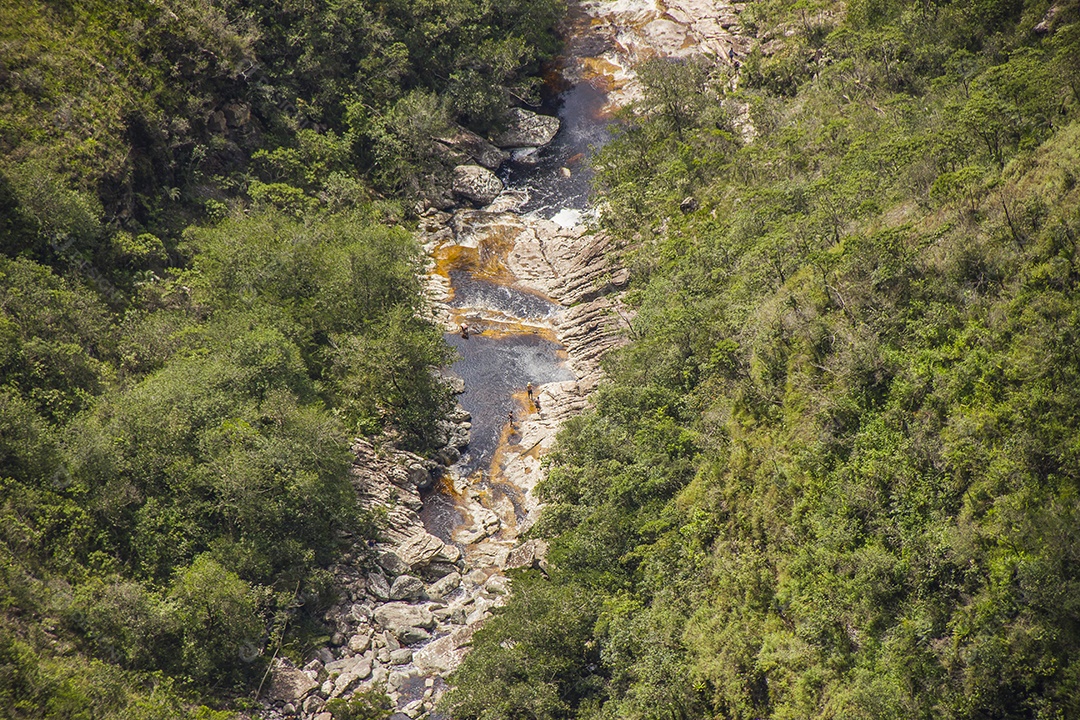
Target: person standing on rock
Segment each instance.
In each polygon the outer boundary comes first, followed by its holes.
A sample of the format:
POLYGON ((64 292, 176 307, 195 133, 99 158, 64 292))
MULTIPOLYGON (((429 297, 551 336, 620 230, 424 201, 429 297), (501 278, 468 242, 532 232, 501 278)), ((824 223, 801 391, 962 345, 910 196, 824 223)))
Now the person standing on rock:
POLYGON ((533 386, 531 382, 528 382, 527 385, 526 389, 527 391, 527 395, 530 400, 533 400, 533 386))
POLYGON ((508 422, 512 430, 514 427, 514 415, 512 410, 508 414, 508 422))

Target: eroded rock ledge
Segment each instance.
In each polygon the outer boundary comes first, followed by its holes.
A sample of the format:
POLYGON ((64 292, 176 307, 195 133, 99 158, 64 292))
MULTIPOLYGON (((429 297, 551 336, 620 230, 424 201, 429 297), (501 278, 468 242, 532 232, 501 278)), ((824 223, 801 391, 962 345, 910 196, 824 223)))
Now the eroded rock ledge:
POLYGON ((505 544, 464 558, 459 549, 426 532, 417 512, 422 505, 420 492, 442 468, 411 453, 389 448, 377 448, 366 440, 357 440, 352 448, 356 456, 349 475, 364 508, 386 515, 387 523, 383 541, 371 547, 364 543, 352 548, 332 570, 339 584, 340 598, 323 616, 333 632, 332 642, 301 668, 284 659, 276 660, 265 698, 268 703, 266 718, 298 716, 313 720, 330 720, 324 709, 328 700, 371 689, 385 689, 402 713, 415 718, 430 710, 443 687, 440 678, 458 665, 478 624, 504 603, 510 585, 500 570, 511 567, 542 566, 546 547, 536 539, 514 549, 505 544))

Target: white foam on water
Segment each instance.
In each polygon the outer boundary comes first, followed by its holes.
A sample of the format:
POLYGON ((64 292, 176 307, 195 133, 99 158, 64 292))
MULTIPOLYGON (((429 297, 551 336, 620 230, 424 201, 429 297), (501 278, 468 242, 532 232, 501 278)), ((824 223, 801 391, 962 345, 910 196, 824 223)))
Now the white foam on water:
POLYGON ((573 228, 581 224, 585 214, 580 210, 571 208, 563 208, 552 217, 551 221, 563 228, 573 228))

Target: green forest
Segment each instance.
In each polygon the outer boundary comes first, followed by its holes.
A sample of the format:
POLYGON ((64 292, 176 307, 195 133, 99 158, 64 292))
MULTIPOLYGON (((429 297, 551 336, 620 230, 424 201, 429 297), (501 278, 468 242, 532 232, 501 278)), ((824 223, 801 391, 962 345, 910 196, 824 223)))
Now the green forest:
MULTIPOLYGON (((614 139, 591 159, 602 226, 631 272, 629 343, 606 358, 606 378, 588 411, 565 424, 539 490, 547 506, 532 534, 551 543, 546 570, 513 570, 513 596, 477 633, 441 710, 454 720, 1066 719, 1080 716, 1080 0, 750 0, 739 16, 754 49, 736 65, 717 58, 642 63, 643 98, 620 114, 614 139)), ((382 437, 421 454, 435 450, 434 428, 455 401, 433 372, 452 360, 439 328, 422 318, 421 253, 412 235, 417 201, 446 183, 454 162, 430 140, 459 126, 483 133, 498 127, 508 107, 537 101, 543 64, 559 52, 560 0, 0 0, 0 716, 21 720, 225 720, 247 714, 273 651, 298 658, 327 639, 320 617, 334 600, 329 570, 347 538, 376 538, 379 519, 361 510, 347 476, 353 437, 382 437)))
POLYGON ((274 651, 297 657, 326 639, 319 618, 333 598, 328 570, 344 537, 374 537, 378 523, 360 510, 347 474, 352 437, 381 435, 419 453, 431 449, 434 424, 451 407, 451 394, 431 373, 450 359, 439 328, 420 318, 419 250, 408 227, 413 202, 450 170, 429 139, 458 123, 477 130, 492 128, 512 102, 536 96, 538 65, 557 48, 553 26, 564 10, 557 2, 454 0, 179 0, 0 0, 0 613, 0 717, 59 720, 227 718, 250 703, 274 651))
POLYGON ((454 717, 489 720, 528 718, 867 718, 1080 718, 1080 337, 1080 3, 1042 0, 850 0, 846 2, 754 0, 740 17, 759 41, 732 81, 727 64, 655 61, 640 70, 647 94, 595 162, 604 228, 620 240, 631 270, 632 342, 611 357, 593 410, 565 425, 541 490, 548 505, 535 534, 551 541, 549 573, 519 572, 510 605, 478 633, 448 701, 454 717), (747 143, 736 121, 746 105, 758 136, 747 143))

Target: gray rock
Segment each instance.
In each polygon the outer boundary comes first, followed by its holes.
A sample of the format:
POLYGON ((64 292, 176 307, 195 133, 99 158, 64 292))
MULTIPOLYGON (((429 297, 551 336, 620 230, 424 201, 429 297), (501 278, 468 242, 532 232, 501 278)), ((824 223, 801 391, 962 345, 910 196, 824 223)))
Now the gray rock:
POLYGON ((271 683, 267 695, 270 699, 288 703, 298 701, 318 687, 318 683, 313 680, 286 659, 278 658, 273 664, 271 683))
MULTIPOLYGON (((454 564, 450 562, 440 561, 432 561, 422 569, 423 576, 429 580, 434 581, 447 575, 458 571, 458 567, 454 564)), ((451 550, 456 551, 460 554, 456 547, 452 545, 446 545, 447 552, 451 550)))
POLYGON ((383 632, 383 642, 382 646, 392 651, 399 649, 402 646, 395 636, 388 630, 383 632))
POLYGON ((394 671, 389 673, 389 676, 387 680, 387 689, 392 692, 400 692, 405 686, 414 673, 399 671, 394 671))
POLYGON ((286 703, 282 708, 282 713, 285 715, 293 715, 297 714, 297 709, 293 703, 286 703))
POLYGON ((326 672, 332 677, 342 674, 350 669, 355 663, 355 658, 343 658, 327 664, 325 667, 326 672))
POLYGON ((359 678, 352 672, 341 674, 334 682, 334 689, 330 696, 331 699, 340 697, 351 689, 359 682, 359 678))
POLYGON ((377 558, 378 564, 394 576, 408 572, 410 568, 409 564, 400 557, 398 553, 391 551, 386 551, 379 554, 377 558))
POLYGON ((325 678, 326 673, 323 662, 317 658, 308 662, 302 669, 304 673, 316 680, 320 681, 325 678))
POLYGON ((426 190, 423 195, 423 202, 421 205, 441 211, 445 211, 453 209, 457 204, 450 190, 442 187, 434 187, 426 190))
POLYGON ((497 574, 490 577, 484 585, 484 588, 487 592, 499 595, 506 595, 509 591, 509 579, 502 575, 497 574))
POLYGON ((352 620, 357 623, 362 623, 369 620, 371 616, 371 608, 367 605, 363 603, 354 603, 350 609, 349 615, 352 620))
POLYGON ((445 576, 428 587, 427 591, 427 595, 434 600, 441 600, 460 586, 461 580, 460 574, 456 572, 452 572, 445 576))
POLYGON ((472 627, 461 627, 449 635, 444 636, 428 644, 414 654, 413 661, 421 672, 428 674, 441 674, 451 671, 458 665, 465 654, 476 628, 472 627))
POLYGON ((426 641, 432 637, 429 631, 419 627, 409 627, 404 629, 398 637, 403 644, 410 645, 426 641))
POLYGON ((412 600, 420 598, 424 592, 424 584, 422 580, 416 577, 406 575, 402 575, 395 579, 390 591, 390 600, 412 600))
POLYGON ((491 171, 478 165, 462 165, 454 168, 453 173, 452 189, 457 194, 478 205, 486 205, 493 201, 503 190, 502 181, 491 171))
POLYGON ((433 560, 438 561, 444 561, 448 563, 457 563, 461 556, 461 551, 454 545, 445 544, 434 557, 433 560))
POLYGON ((491 608, 495 606, 493 601, 480 597, 466 617, 466 625, 475 625, 486 619, 492 615, 491 608))
POLYGON ((316 695, 312 695, 305 700, 302 707, 305 715, 313 715, 321 711, 325 705, 325 701, 316 695))
POLYGON ((413 654, 411 650, 407 648, 401 648, 390 653, 390 663, 393 665, 404 665, 412 661, 413 654))
POLYGON ((440 622, 457 625, 464 625, 466 621, 466 614, 464 608, 460 606, 452 606, 447 608, 442 608, 433 612, 433 614, 440 622))
POLYGON ((501 148, 542 147, 552 141, 560 126, 558 117, 541 115, 521 108, 513 108, 508 115, 505 130, 492 137, 493 144, 501 148))
POLYGON ((460 459, 461 453, 455 446, 451 445, 440 449, 436 455, 436 458, 439 463, 448 467, 460 459))
POLYGON ((516 568, 546 568, 547 543, 538 539, 532 539, 513 549, 508 555, 505 567, 509 569, 516 568))
POLYGON ((479 568, 471 571, 462 578, 462 583, 468 592, 483 587, 491 573, 479 568))
MULTIPOLYGON (((419 528, 415 533, 399 544, 396 548, 396 552, 409 568, 418 568, 434 560, 445 560, 450 546, 445 545, 440 539, 419 528)), ((460 553, 454 547, 454 552, 460 553)))
POLYGON ((323 682, 319 691, 320 695, 324 698, 328 698, 333 693, 334 687, 334 682, 329 679, 323 682))
POLYGON ((441 475, 441 471, 437 474, 434 472, 427 472, 425 481, 421 484, 417 485, 417 489, 420 491, 427 491, 434 487, 438 479, 441 475))
POLYGON ((374 597, 380 600, 387 600, 389 597, 390 585, 386 577, 380 573, 372 573, 368 578, 368 588, 374 597))
POLYGON ((427 468, 421 464, 414 464, 408 468, 408 474, 410 482, 417 486, 417 488, 421 488, 426 484, 430 482, 430 474, 427 468))
POLYGON ((490 170, 495 170, 508 158, 508 154, 498 148, 482 137, 463 128, 458 127, 456 131, 450 134, 437 138, 438 141, 453 150, 467 155, 480 165, 490 170))
POLYGON ((348 645, 350 650, 355 653, 363 653, 371 646, 372 633, 370 630, 366 633, 353 635, 349 640, 348 645))

